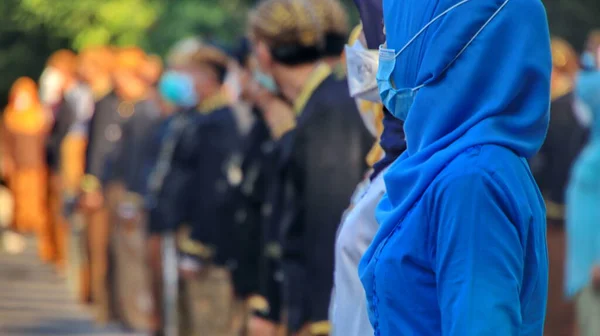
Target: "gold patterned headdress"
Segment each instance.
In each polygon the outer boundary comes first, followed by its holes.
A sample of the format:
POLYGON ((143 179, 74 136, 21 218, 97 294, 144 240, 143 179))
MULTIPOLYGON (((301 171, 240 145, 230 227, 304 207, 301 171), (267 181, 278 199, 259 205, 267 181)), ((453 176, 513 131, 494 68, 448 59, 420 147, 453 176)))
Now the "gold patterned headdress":
POLYGON ((319 19, 318 9, 309 0, 267 0, 262 2, 250 13, 249 26, 250 37, 254 40, 259 40, 265 43, 276 57, 278 52, 283 54, 285 51, 297 49, 313 49, 317 50, 322 48, 324 44, 324 32, 323 21, 319 19))

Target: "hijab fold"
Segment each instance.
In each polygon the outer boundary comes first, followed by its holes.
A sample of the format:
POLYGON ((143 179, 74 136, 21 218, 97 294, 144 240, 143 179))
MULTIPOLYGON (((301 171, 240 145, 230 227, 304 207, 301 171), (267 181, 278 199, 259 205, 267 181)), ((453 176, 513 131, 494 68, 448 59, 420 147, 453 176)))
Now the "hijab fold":
MULTIPOLYGON (((545 137, 549 119, 551 57, 548 25, 544 8, 540 0, 496 0, 484 1, 472 0, 458 7, 433 24, 397 58, 393 77, 396 88, 406 88, 426 84, 416 95, 404 125, 408 149, 391 166, 385 176, 387 194, 380 203, 377 212, 380 229, 362 261, 360 273, 365 273, 377 248, 395 229, 440 173, 455 157, 471 147, 482 145, 496 145, 506 147, 522 158, 530 158, 539 150, 545 137)), ((387 46, 398 51, 423 27, 433 18, 459 2, 459 0, 433 0, 411 1, 384 0, 383 5, 387 36, 387 46)))

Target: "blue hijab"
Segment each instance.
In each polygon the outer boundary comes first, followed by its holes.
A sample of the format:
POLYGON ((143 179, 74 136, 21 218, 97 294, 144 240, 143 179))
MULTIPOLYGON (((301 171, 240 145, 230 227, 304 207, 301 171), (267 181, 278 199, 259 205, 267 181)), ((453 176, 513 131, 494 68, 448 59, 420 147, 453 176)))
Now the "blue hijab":
MULTIPOLYGON (((376 250, 418 201, 439 173, 458 155, 473 146, 491 144, 505 147, 524 158, 530 158, 539 150, 545 137, 549 121, 551 57, 550 40, 546 15, 541 0, 496 0, 484 1, 472 0, 456 8, 434 23, 397 58, 393 77, 396 88, 410 88, 425 84, 416 95, 405 122, 407 149, 390 167, 384 178, 388 192, 377 208, 377 215, 380 228, 373 242, 361 261, 360 274, 373 273, 371 261, 376 250)), ((388 48, 399 50, 422 28, 436 16, 460 2, 456 0, 384 0, 383 6, 388 48)))
POLYGON ((600 177, 598 173, 600 169, 600 70, 582 72, 577 80, 575 93, 584 105, 590 109, 593 117, 590 140, 574 164, 571 177, 567 191, 566 223, 567 233, 567 247, 565 291, 567 296, 572 297, 589 284, 592 267, 600 263, 600 228, 598 224, 600 220, 600 177))

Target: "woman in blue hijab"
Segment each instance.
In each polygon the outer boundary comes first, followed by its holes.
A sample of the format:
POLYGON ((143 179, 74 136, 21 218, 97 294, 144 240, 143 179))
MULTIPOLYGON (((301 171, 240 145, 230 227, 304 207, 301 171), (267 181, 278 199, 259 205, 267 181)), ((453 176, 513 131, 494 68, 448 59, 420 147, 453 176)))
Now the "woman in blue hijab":
POLYGON ((405 121, 407 149, 391 166, 384 177, 387 191, 376 212, 381 227, 360 263, 359 273, 368 298, 369 317, 376 335, 543 335, 548 276, 544 203, 526 162, 540 149, 548 127, 549 115, 551 59, 549 34, 545 11, 540 0, 492 0, 488 1, 430 0, 408 1, 384 0, 384 20, 388 44, 380 49, 378 79, 379 91, 383 102, 393 115, 405 121))

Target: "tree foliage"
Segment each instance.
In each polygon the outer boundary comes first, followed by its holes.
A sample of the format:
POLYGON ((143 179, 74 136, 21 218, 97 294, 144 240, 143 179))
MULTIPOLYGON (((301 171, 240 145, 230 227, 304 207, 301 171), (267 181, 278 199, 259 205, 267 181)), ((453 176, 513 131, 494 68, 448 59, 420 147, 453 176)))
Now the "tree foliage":
MULTIPOLYGON (((89 46, 102 44, 125 45, 139 45, 149 51, 163 55, 173 43, 180 39, 195 35, 228 43, 245 32, 247 11, 260 0, 0 0, 0 70, 3 75, 0 81, 0 104, 4 104, 10 84, 19 76, 25 75, 37 78, 49 54, 56 49, 67 47, 77 50, 89 46)), ((580 50, 588 30, 600 26, 600 0, 545 0, 552 33, 568 40, 580 50)), ((352 22, 356 22, 357 17, 352 0, 342 0, 350 10, 352 22)))

